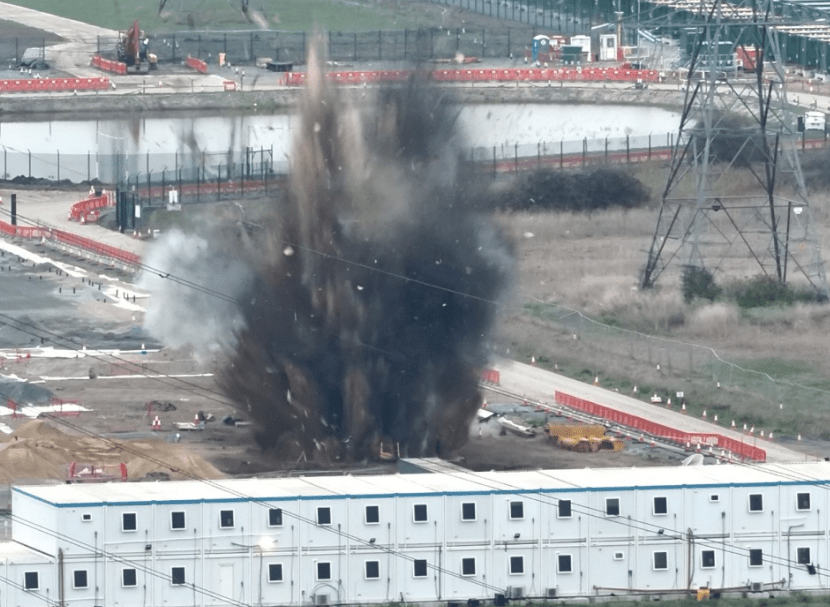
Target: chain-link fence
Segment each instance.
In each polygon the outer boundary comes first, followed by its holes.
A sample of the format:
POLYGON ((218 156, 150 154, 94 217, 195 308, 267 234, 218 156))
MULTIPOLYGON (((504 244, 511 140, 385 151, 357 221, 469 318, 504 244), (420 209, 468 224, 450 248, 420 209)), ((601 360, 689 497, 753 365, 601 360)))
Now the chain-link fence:
MULTIPOLYGON (((664 407, 667 398, 673 399, 676 410, 682 401, 688 402, 687 414, 701 417, 706 410, 707 419, 728 427, 735 420, 740 431, 745 423, 756 428, 755 437, 762 431, 827 439, 827 423, 830 419, 830 390, 822 382, 810 385, 777 378, 772 373, 757 369, 769 362, 762 360, 730 360, 712 348, 649 335, 602 323, 571 309, 556 305, 535 302, 524 305, 525 313, 543 322, 533 328, 538 334, 538 344, 571 342, 582 349, 582 357, 589 356, 612 376, 615 369, 625 369, 629 377, 639 377, 638 395, 647 400, 655 392, 663 399, 664 407)), ((632 391, 635 381, 619 389, 632 391)), ((564 358, 569 355, 560 349, 558 356, 564 358)), ((547 355, 536 350, 536 357, 547 355)))
MULTIPOLYGON (((458 54, 484 58, 505 58, 521 54, 529 43, 525 36, 519 36, 508 29, 498 30, 465 27, 392 30, 379 30, 356 32, 328 31, 324 35, 328 44, 328 59, 337 62, 377 61, 390 62, 455 58, 458 54)), ((189 56, 201 59, 214 66, 219 64, 220 55, 233 65, 252 64, 259 58, 267 58, 275 62, 304 63, 311 34, 304 32, 291 32, 266 30, 219 32, 175 32, 150 35, 149 50, 158 56, 160 63, 180 63, 189 56)), ((114 55, 117 41, 115 37, 99 37, 97 43, 98 53, 108 57, 114 55)))
MULTIPOLYGON (((274 157, 273 146, 237 150, 130 154, 104 154, 93 152, 70 154, 60 152, 36 153, 3 147, 0 159, 3 179, 25 183, 40 179, 56 182, 80 184, 98 183, 109 184, 127 181, 154 185, 161 184, 230 181, 239 181, 243 176, 250 181, 267 178, 272 181, 288 173, 288 159, 274 157)), ((643 135, 505 144, 461 150, 464 159, 476 165, 480 171, 498 173, 546 168, 572 169, 594 165, 638 163, 669 158, 677 135, 671 132, 643 135)), ((827 134, 802 134, 801 148, 818 149, 827 147, 827 134)))

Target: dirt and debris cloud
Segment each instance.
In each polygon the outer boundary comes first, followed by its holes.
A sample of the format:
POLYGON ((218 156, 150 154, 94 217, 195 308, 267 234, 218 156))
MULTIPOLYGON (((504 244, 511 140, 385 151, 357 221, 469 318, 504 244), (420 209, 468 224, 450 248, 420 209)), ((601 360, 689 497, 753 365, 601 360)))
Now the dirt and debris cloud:
MULTIPOLYGON (((254 228, 202 239, 207 250, 183 267, 202 277, 216 269, 216 276, 234 275, 214 313, 187 316, 190 299, 206 304, 205 296, 158 278, 147 319, 159 318, 172 305, 177 313, 166 322, 147 327, 159 338, 174 341, 216 330, 230 350, 218 373, 220 386, 237 407, 255 419, 258 442, 284 458, 303 456, 323 461, 375 459, 380 443, 399 444, 402 456, 447 455, 467 441, 469 424, 481 402, 477 382, 486 358, 490 329, 513 268, 512 248, 488 215, 476 210, 484 179, 460 162, 461 140, 454 127, 456 112, 445 93, 419 80, 366 93, 359 107, 325 79, 322 54, 313 48, 293 149, 286 199, 254 228), (192 319, 193 328, 181 322, 181 315, 192 319), (228 321, 224 327, 213 326, 218 318, 228 321), (228 297, 237 302, 228 310, 228 297)), ((169 238, 154 263, 176 272, 176 242, 169 238)))

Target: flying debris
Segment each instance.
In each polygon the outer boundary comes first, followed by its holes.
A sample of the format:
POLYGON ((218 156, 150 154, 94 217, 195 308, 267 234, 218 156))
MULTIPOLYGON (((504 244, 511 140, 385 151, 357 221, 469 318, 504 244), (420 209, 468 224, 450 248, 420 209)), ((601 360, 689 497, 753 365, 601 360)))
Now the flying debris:
POLYGON ((257 441, 281 459, 306 458, 327 461, 359 461, 378 458, 381 444, 395 444, 402 457, 446 455, 464 444, 482 400, 477 384, 480 368, 485 364, 490 330, 513 269, 513 249, 489 216, 476 209, 483 180, 460 161, 461 137, 454 127, 456 112, 445 94, 420 79, 378 90, 370 103, 356 107, 344 93, 326 83, 324 54, 319 43, 310 50, 308 80, 292 152, 287 198, 255 232, 220 230, 198 242, 206 249, 183 262, 181 251, 193 237, 176 236, 161 243, 147 264, 203 277, 225 294, 219 299, 169 281, 155 280, 147 324, 151 333, 169 341, 220 345, 219 384, 238 409, 253 420, 257 441))

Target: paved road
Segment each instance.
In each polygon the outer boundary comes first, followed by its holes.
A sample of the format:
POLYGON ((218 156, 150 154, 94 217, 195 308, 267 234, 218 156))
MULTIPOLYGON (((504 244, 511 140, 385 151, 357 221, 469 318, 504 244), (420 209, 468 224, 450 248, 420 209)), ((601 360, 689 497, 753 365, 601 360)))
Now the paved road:
POLYGON ((524 395, 529 399, 554 404, 554 391, 562 391, 620 411, 643 417, 655 422, 687 432, 715 432, 740 440, 751 441, 753 445, 765 450, 767 454, 767 461, 773 463, 800 461, 807 459, 816 459, 787 448, 777 443, 757 438, 750 438, 739 432, 734 432, 722 426, 711 423, 659 406, 652 405, 616 392, 591 385, 533 366, 506 359, 499 359, 494 366, 500 373, 500 385, 504 389, 524 395))
POLYGON ((22 226, 31 225, 35 222, 82 236, 140 255, 144 253, 146 242, 130 235, 107 229, 94 223, 84 224, 67 220, 71 205, 87 196, 82 192, 72 192, 53 190, 18 190, 8 188, 0 191, 4 203, 0 208, 0 220, 9 221, 9 208, 10 194, 16 191, 18 204, 17 209, 19 217, 18 224, 22 226))
POLYGON ((101 72, 90 67, 91 56, 97 51, 98 36, 112 38, 118 35, 116 31, 11 4, 0 2, 0 18, 53 33, 63 38, 66 42, 46 48, 46 59, 53 68, 70 73, 78 77, 99 77, 101 72))

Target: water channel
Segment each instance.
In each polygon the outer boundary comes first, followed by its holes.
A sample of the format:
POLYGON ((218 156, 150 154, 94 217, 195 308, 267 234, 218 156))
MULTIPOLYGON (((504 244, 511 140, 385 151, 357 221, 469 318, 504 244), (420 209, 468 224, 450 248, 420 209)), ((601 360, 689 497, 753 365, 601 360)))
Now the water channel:
MULTIPOLYGON (((129 160, 121 165, 126 173, 158 172, 201 163, 208 169, 229 162, 237 162, 246 148, 265 151, 276 172, 285 172, 296 117, 289 113, 263 115, 209 115, 193 117, 141 117, 99 120, 66 120, 0 123, 0 147, 3 151, 3 172, 9 178, 19 175, 76 181, 93 178, 111 182, 116 166, 114 157, 125 153, 129 160)), ((679 126, 679 113, 659 107, 604 104, 577 105, 559 104, 508 104, 467 105, 459 108, 460 146, 464 150, 477 148, 483 157, 511 158, 521 150, 521 155, 534 156, 538 146, 568 153, 582 151, 584 143, 590 150, 617 149, 625 146, 626 137, 641 139, 652 134, 662 140, 679 126)))

